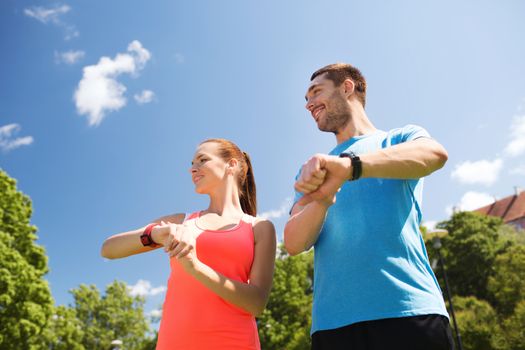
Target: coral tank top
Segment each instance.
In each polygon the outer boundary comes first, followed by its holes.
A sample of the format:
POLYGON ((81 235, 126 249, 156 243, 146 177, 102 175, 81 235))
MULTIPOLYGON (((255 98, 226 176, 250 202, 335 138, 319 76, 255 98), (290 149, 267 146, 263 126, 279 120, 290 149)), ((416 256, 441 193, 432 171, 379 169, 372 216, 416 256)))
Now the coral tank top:
MULTIPOLYGON (((174 257, 170 262, 171 269, 158 337, 156 350, 172 350, 176 349, 193 350, 218 350, 251 349, 260 350, 260 346, 255 318, 246 311, 227 302, 184 271, 174 257)), ((254 237, 252 225, 253 217, 245 214, 236 227, 226 230, 203 230, 196 239, 196 248, 198 259, 219 273, 231 279, 247 283, 254 258, 254 237)), ((193 225, 201 213, 197 212, 188 216, 185 221, 193 220, 193 225)))

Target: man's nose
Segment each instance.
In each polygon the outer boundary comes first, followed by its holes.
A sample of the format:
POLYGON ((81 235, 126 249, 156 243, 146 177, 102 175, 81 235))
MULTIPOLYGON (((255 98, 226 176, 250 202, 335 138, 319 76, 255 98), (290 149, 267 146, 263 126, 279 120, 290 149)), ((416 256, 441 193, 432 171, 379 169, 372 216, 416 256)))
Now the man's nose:
POLYGON ((310 100, 312 99, 308 99, 305 105, 305 107, 308 111, 312 112, 312 110, 314 105, 312 101, 310 100))

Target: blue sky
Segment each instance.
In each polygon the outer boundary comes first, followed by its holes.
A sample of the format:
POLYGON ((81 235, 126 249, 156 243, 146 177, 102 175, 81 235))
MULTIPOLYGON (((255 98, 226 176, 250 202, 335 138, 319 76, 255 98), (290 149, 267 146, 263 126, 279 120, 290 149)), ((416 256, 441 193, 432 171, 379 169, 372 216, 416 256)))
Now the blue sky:
POLYGON ((376 127, 384 130, 409 124, 422 125, 449 150, 449 163, 425 181, 424 220, 429 223, 447 219, 453 207, 471 209, 513 193, 513 186, 525 187, 525 26, 523 1, 322 1, 268 1, 264 2, 226 1, 177 2, 171 1, 47 1, 3 0, 0 4, 0 167, 17 180, 19 188, 33 199, 33 223, 38 227, 39 243, 46 247, 51 272, 47 275, 57 305, 72 302, 68 291, 82 283, 95 284, 101 289, 116 278, 125 281, 146 295, 148 313, 160 307, 170 267, 162 251, 115 261, 106 261, 98 255, 102 241, 109 235, 141 226, 160 215, 203 209, 207 198, 196 196, 187 170, 197 143, 212 136, 230 138, 252 156, 258 191, 259 210, 272 218, 281 237, 292 192, 293 179, 301 164, 314 152, 327 152, 336 144, 333 135, 320 133, 304 107, 304 95, 310 74, 321 66, 339 61, 351 63, 360 68, 368 80, 367 114, 376 127))

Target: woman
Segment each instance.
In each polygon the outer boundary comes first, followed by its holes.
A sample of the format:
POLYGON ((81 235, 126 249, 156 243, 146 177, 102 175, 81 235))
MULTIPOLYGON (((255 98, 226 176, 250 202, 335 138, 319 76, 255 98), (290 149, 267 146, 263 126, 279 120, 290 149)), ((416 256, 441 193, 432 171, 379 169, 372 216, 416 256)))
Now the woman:
POLYGON ((196 192, 208 195, 211 200, 207 209, 187 215, 182 213, 165 216, 142 228, 112 236, 105 241, 102 248, 102 256, 112 259, 150 251, 162 246, 170 257, 171 272, 158 337, 157 350, 180 349, 260 349, 255 318, 263 311, 269 296, 273 274, 276 245, 275 231, 272 222, 256 217, 256 189, 250 160, 248 155, 240 150, 234 143, 223 139, 211 139, 200 143, 192 160, 191 173, 196 192))

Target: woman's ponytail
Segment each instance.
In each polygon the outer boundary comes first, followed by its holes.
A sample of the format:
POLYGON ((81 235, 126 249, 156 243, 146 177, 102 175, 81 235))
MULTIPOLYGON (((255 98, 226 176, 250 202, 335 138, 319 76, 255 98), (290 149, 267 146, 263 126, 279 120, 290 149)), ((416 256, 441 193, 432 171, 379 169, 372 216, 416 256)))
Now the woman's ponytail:
POLYGON ((246 152, 242 152, 246 163, 246 175, 243 182, 240 195, 240 203, 242 208, 244 212, 252 216, 256 216, 257 212, 256 187, 253 171, 250 158, 246 152))

